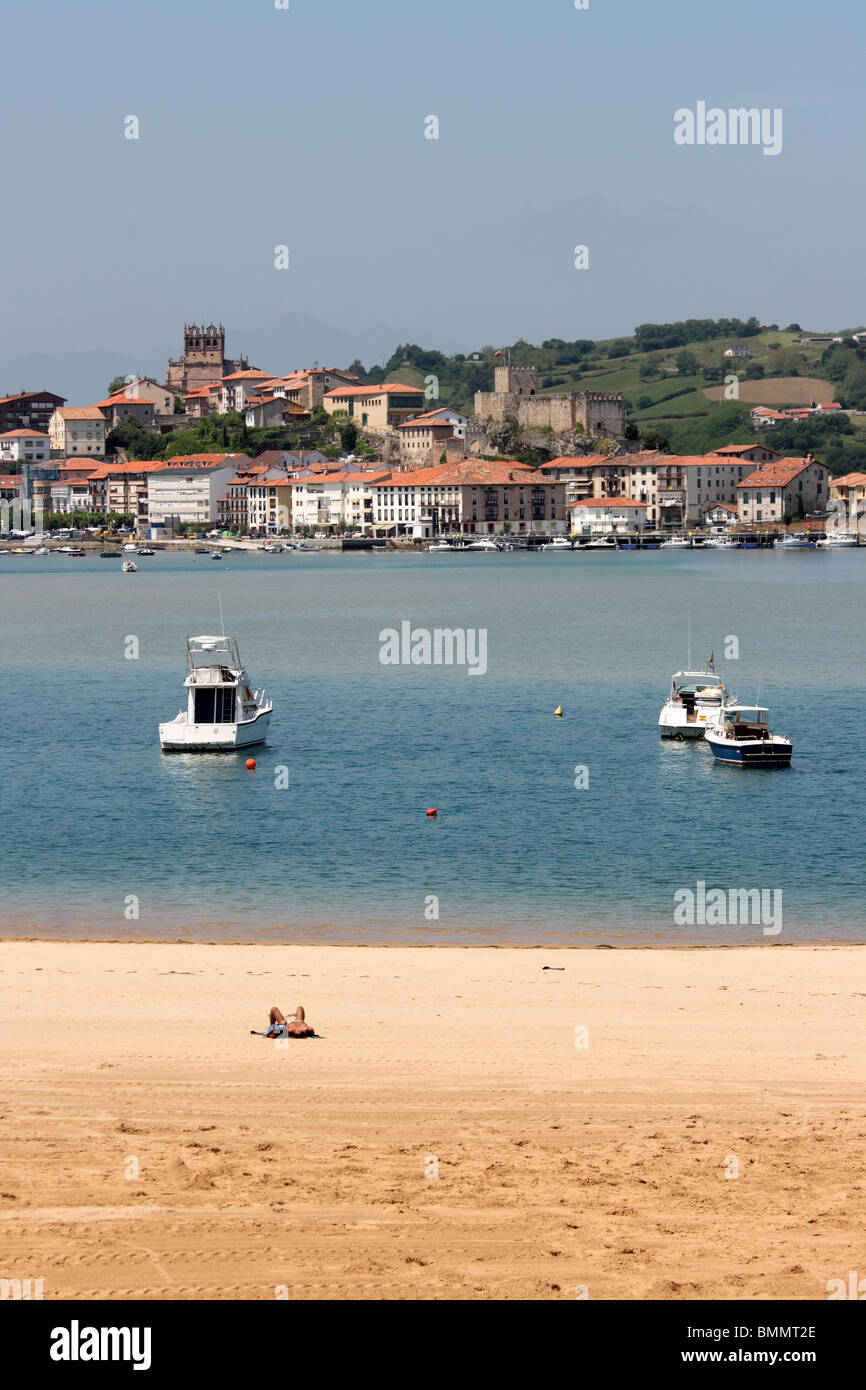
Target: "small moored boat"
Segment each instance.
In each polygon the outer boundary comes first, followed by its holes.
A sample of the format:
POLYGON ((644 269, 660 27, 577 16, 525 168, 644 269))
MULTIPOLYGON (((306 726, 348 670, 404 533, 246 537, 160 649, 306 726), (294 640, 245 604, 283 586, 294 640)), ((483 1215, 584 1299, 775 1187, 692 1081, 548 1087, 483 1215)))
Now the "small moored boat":
POLYGON ((122 573, 136 573, 138 568, 134 561, 130 559, 124 559, 122 563, 122 573))
POLYGON ((842 532, 832 532, 816 541, 816 548, 829 549, 858 548, 858 535, 842 532))
POLYGON ((570 540, 563 536, 557 536, 541 547, 542 551, 571 551, 572 547, 570 540))
POLYGON ((776 538, 774 542, 774 549, 787 550, 811 550, 815 548, 814 541, 809 535, 800 534, 788 534, 780 538, 776 538))
POLYGON ((661 738, 698 739, 706 736, 708 730, 720 724, 725 703, 730 697, 714 668, 714 659, 712 654, 705 669, 700 671, 679 671, 672 676, 670 694, 660 713, 659 729, 661 738))
POLYGON ((167 752, 217 752, 249 747, 264 742, 273 706, 263 690, 253 691, 242 664, 235 639, 224 636, 200 636, 187 638, 187 676, 184 683, 188 693, 187 710, 181 710, 173 721, 158 725, 161 748, 167 752))
POLYGON ((715 758, 719 761, 742 767, 786 767, 790 765, 794 745, 786 738, 769 730, 767 707, 730 704, 724 708, 721 726, 706 731, 705 739, 712 749, 715 758))

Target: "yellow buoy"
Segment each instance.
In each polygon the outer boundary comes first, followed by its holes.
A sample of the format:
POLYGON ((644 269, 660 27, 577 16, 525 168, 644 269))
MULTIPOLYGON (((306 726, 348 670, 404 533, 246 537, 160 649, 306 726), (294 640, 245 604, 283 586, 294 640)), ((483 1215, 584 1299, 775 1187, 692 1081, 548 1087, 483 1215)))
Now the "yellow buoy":
POLYGON ((561 718, 563 715, 563 710, 561 705, 556 708, 554 712, 555 716, 561 718))

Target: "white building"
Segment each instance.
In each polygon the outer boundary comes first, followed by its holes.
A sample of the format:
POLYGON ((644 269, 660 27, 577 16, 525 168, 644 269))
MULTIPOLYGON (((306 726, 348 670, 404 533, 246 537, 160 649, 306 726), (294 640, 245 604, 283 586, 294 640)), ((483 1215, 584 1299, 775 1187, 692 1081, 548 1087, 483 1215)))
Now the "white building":
POLYGON ((148 476, 148 521, 150 525, 163 525, 172 517, 182 523, 197 525, 212 525, 218 521, 218 503, 226 494, 229 481, 236 476, 237 467, 228 454, 224 461, 195 464, 168 464, 165 468, 151 472, 148 476))
POLYGON ((269 374, 256 369, 250 369, 234 373, 222 379, 220 395, 219 413, 235 412, 244 413, 247 401, 250 397, 259 396, 264 383, 272 379, 269 374))
POLYGON ((376 485, 382 478, 388 476, 388 469, 373 472, 345 472, 313 475, 292 480, 292 524, 296 530, 305 527, 314 531, 338 528, 340 523, 366 533, 374 524, 374 494, 377 490, 376 485))
POLYGON ((579 500, 569 504, 572 515, 571 534, 575 537, 614 534, 643 529, 646 525, 647 503, 624 497, 614 498, 593 497, 579 500))
POLYGON ((50 439, 47 433, 30 429, 13 429, 0 435, 0 463, 17 462, 21 461, 39 463, 47 462, 50 458, 50 439))
POLYGON ((51 451, 68 456, 104 456, 107 421, 101 410, 95 406, 83 407, 60 407, 55 410, 49 422, 49 437, 51 451))
POLYGON ((829 480, 825 466, 815 461, 810 454, 803 458, 778 458, 755 469, 737 486, 739 522, 750 524, 780 523, 817 511, 823 511, 829 501, 829 480))

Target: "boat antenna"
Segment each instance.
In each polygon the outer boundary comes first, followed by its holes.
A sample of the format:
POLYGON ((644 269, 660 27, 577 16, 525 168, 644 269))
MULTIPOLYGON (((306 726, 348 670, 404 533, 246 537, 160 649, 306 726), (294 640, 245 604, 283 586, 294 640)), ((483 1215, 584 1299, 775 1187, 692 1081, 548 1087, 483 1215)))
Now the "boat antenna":
POLYGON ((760 674, 758 683, 757 688, 756 699, 755 703, 759 707, 760 691, 762 680, 762 673, 760 674))
POLYGON ((224 623, 220 591, 218 589, 218 601, 220 617, 220 636, 225 637, 224 628, 224 623))
POLYGON ((691 670, 691 612, 689 609, 688 616, 688 669, 691 670))

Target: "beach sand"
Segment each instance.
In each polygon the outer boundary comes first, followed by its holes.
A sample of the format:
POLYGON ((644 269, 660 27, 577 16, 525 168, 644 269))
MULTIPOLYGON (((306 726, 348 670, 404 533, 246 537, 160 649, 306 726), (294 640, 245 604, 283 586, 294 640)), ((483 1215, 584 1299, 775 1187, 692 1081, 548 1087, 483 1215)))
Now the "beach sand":
POLYGON ((0 1277, 43 1278, 45 1298, 317 1299, 574 1298, 581 1288, 593 1299, 826 1298, 826 1281, 866 1269, 866 948, 841 946, 685 950, 347 947, 8 941, 0 945, 0 1277), (258 1036, 272 1003, 288 1012, 300 1001, 324 1039, 277 1045, 258 1036))

